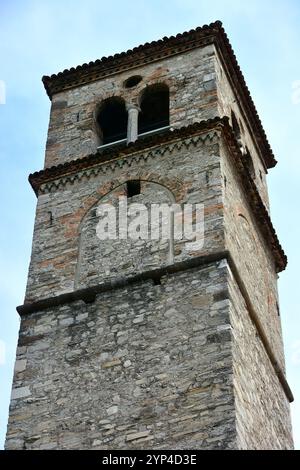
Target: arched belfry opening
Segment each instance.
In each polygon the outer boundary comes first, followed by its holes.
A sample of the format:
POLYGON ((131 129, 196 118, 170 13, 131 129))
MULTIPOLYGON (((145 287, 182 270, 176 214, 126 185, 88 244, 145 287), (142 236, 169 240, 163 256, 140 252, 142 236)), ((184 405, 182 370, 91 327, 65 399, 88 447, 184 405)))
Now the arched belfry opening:
POLYGON ((252 179, 255 179, 255 170, 253 160, 248 148, 246 147, 245 146, 244 160, 247 168, 252 179))
POLYGON ((167 85, 163 84, 156 84, 150 86, 145 89, 141 97, 140 104, 140 109, 138 127, 138 133, 141 134, 165 127, 169 125, 169 89, 167 85))
POLYGON ((231 111, 231 118, 232 126, 235 136, 239 143, 241 140, 241 130, 238 121, 234 112, 235 111, 231 111))
POLYGON ((126 139, 127 135, 127 113, 125 103, 123 99, 118 97, 111 97, 104 101, 101 106, 97 116, 97 123, 99 127, 100 132, 101 144, 104 145, 121 140, 126 139))

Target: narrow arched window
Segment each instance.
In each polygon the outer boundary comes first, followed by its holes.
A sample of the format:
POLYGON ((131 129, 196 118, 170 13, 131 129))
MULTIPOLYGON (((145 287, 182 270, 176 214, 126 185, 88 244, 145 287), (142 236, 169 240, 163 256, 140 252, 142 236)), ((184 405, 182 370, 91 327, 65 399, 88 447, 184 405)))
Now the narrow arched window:
POLYGON ((100 129, 100 136, 102 145, 108 144, 114 142, 121 140, 126 139, 127 135, 127 113, 124 100, 117 97, 109 98, 103 102, 98 113, 97 120, 98 125, 100 129))
POLYGON ((139 135, 141 134, 165 127, 169 125, 169 89, 167 85, 163 84, 157 84, 147 87, 143 92, 140 103, 140 108, 138 128, 139 135))
POLYGON ((238 123, 238 121, 234 112, 232 110, 231 112, 231 117, 232 127, 236 138, 240 143, 241 139, 241 132, 240 127, 238 123))
POLYGON ((255 179, 256 175, 255 174, 255 170, 253 160, 249 151, 247 147, 245 149, 244 160, 247 168, 249 172, 252 179, 255 179))

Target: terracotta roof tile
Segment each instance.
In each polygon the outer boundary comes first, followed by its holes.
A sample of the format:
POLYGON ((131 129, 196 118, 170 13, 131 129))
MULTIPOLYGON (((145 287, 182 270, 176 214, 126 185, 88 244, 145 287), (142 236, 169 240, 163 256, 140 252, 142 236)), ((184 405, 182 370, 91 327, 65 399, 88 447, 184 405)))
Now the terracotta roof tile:
POLYGON ((173 36, 141 45, 125 52, 120 53, 78 66, 50 76, 44 76, 42 80, 50 98, 57 92, 69 89, 98 80, 116 73, 159 60, 180 53, 210 44, 215 44, 221 56, 223 63, 235 85, 245 109, 255 137, 260 148, 267 168, 271 168, 276 165, 276 161, 244 78, 230 43, 220 21, 216 22, 173 36))

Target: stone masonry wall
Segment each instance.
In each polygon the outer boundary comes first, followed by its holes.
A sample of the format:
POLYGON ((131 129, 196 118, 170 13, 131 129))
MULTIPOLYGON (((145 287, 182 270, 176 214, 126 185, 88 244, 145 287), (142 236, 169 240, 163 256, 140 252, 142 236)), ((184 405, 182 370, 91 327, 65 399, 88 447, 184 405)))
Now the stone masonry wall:
MULTIPOLYGON (((31 260, 26 295, 27 302, 74 290, 78 263, 87 263, 83 258, 79 259, 82 254, 88 256, 88 249, 80 253, 80 232, 84 219, 91 210, 95 215, 95 207, 107 193, 118 187, 119 192, 124 194, 124 183, 129 180, 138 179, 158 184, 172 195, 177 203, 203 203, 205 212, 205 239, 203 249, 191 251, 187 245, 178 240, 175 245, 175 261, 224 250, 222 208, 222 187, 219 152, 219 136, 214 132, 210 134, 202 134, 193 139, 183 140, 173 144, 164 146, 121 159, 118 163, 108 163, 99 165, 99 172, 87 173, 76 179, 73 184, 69 181, 50 185, 44 188, 38 198, 31 260)), ((140 258, 140 248, 136 245, 136 249, 129 254, 124 253, 125 258, 129 257, 129 266, 124 271, 115 259, 116 263, 110 263, 109 253, 105 252, 108 257, 103 263, 111 264, 110 273, 104 273, 97 269, 100 262, 101 242, 94 236, 90 246, 97 251, 98 255, 94 265, 98 274, 94 277, 94 283, 109 279, 126 272, 139 271, 144 268, 135 265, 134 258, 140 258)), ((152 267, 161 267, 161 259, 152 259, 152 267)), ((154 186, 150 193, 153 200, 159 195, 154 186)), ((139 198, 139 202, 148 201, 149 197, 142 193, 139 198)))
POLYGON ((235 93, 222 65, 218 54, 214 46, 210 45, 150 64, 136 68, 135 71, 125 72, 80 87, 55 94, 52 99, 52 103, 46 150, 45 167, 55 165, 91 154, 96 152, 100 141, 95 118, 100 104, 105 99, 112 96, 118 96, 123 98, 127 104, 139 105, 141 95, 147 86, 157 83, 166 83, 170 90, 170 126, 176 128, 218 116, 231 116, 231 110, 235 113, 240 125, 242 141, 249 149, 254 164, 256 185, 267 208, 269 204, 266 180, 266 169, 261 160, 258 149, 252 137, 251 129, 247 122, 246 113, 241 107, 239 98, 235 93), (134 88, 126 89, 123 84, 133 73, 142 76, 143 80, 134 88))
POLYGON ((293 450, 293 444, 289 403, 267 355, 263 345, 250 318, 245 302, 233 277, 229 283, 230 293, 230 320, 232 328, 233 342, 232 348, 233 360, 237 439, 237 448, 245 450, 254 450, 258 449, 269 450, 293 450))
MULTIPOLYGON (((113 205, 117 217, 119 217, 119 198, 126 197, 127 193, 126 184, 121 185, 100 200, 98 204, 90 209, 82 221, 80 227, 79 242, 80 246, 76 271, 75 288, 85 288, 114 277, 119 277, 121 273, 127 276, 143 271, 147 271, 169 263, 169 245, 168 240, 163 240, 160 235, 159 240, 153 240, 149 229, 151 221, 151 204, 163 204, 169 207, 174 201, 174 195, 161 184, 141 181, 141 193, 126 200, 126 210, 133 215, 129 216, 128 228, 130 232, 130 222, 136 220, 135 204, 142 204, 148 209, 139 216, 141 224, 141 229, 137 231, 143 238, 147 230, 148 239, 140 238, 135 239, 129 238, 119 240, 118 235, 119 230, 115 230, 116 239, 99 240, 96 231, 100 219, 96 212, 105 204, 113 205)), ((169 216, 163 225, 160 219, 156 225, 159 231, 166 230, 166 234, 170 235, 169 216)), ((184 250, 184 243, 181 249, 178 245, 178 249, 184 250)))
POLYGON ((244 283, 271 345, 274 353, 281 367, 285 367, 280 318, 278 306, 277 275, 272 254, 258 226, 248 201, 239 176, 225 145, 222 148, 221 170, 223 175, 224 193, 224 219, 226 247, 230 252, 237 266, 240 275, 244 283))
POLYGON ((73 89, 58 93, 53 95, 46 151, 45 166, 48 167, 69 161, 95 152, 100 144, 98 133, 95 124, 95 113, 103 100, 112 96, 121 96, 127 104, 138 104, 142 93, 147 86, 157 83, 166 83, 170 90, 170 126, 175 127, 180 127, 217 116, 217 95, 214 68, 214 46, 210 45, 148 65, 137 67, 134 71, 124 72, 114 76, 73 89), (123 82, 132 75, 141 75, 144 79, 134 88, 126 89, 123 82))
POLYGON ((151 281, 100 294, 94 303, 86 305, 81 301, 31 314, 22 318, 6 445, 6 449, 136 449, 140 448, 173 449, 228 449, 236 447, 235 417, 232 382, 231 331, 229 321, 229 303, 227 299, 227 263, 222 261, 198 268, 162 278, 161 285, 153 285, 151 281))
POLYGON ((238 96, 235 92, 233 87, 221 63, 219 56, 217 53, 215 62, 216 78, 218 97, 219 117, 226 116, 231 117, 231 111, 234 112, 240 127, 241 133, 241 141, 243 146, 247 146, 251 156, 254 168, 254 175, 255 183, 262 199, 267 209, 269 209, 269 201, 266 177, 267 171, 261 159, 259 149, 256 145, 252 135, 251 128, 247 121, 247 114, 242 107, 238 96))
MULTIPOLYGON (((122 449, 126 448, 185 449, 224 449, 291 448, 290 414, 286 397, 250 317, 236 282, 243 283, 278 362, 284 371, 284 360, 277 291, 277 276, 272 252, 262 235, 220 130, 216 125, 216 130, 204 131, 144 150, 131 153, 43 184, 39 189, 31 259, 25 301, 29 303, 141 272, 168 264, 167 245, 163 243, 102 243, 95 235, 98 205, 102 202, 116 202, 118 197, 126 194, 126 182, 137 179, 141 181, 141 193, 133 197, 131 202, 200 203, 204 205, 205 238, 202 249, 190 250, 187 241, 175 242, 174 263, 215 254, 224 257, 224 251, 228 249, 241 279, 233 279, 226 260, 211 262, 196 269, 188 269, 163 277, 158 285, 149 280, 105 291, 91 303, 76 301, 22 316, 13 386, 6 449, 122 449)), ((217 56, 214 46, 210 45, 127 72, 53 95, 45 162, 45 168, 95 153, 100 142, 94 118, 101 102, 111 96, 121 96, 129 104, 138 104, 145 86, 162 82, 170 88, 170 125, 178 128, 199 121, 230 114, 233 109, 241 124, 243 141, 251 152, 255 169, 255 182, 264 202, 268 206, 265 172, 244 113, 217 56), (134 74, 140 74, 144 79, 133 89, 124 89, 124 81, 134 74)))

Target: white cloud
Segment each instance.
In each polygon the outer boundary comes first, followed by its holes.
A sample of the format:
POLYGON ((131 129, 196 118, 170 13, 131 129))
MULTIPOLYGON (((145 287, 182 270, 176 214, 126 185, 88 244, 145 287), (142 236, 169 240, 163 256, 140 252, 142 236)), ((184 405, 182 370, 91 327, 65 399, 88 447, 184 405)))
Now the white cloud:
POLYGON ((0 340, 0 366, 3 365, 5 365, 6 361, 6 343, 2 340, 0 340))

